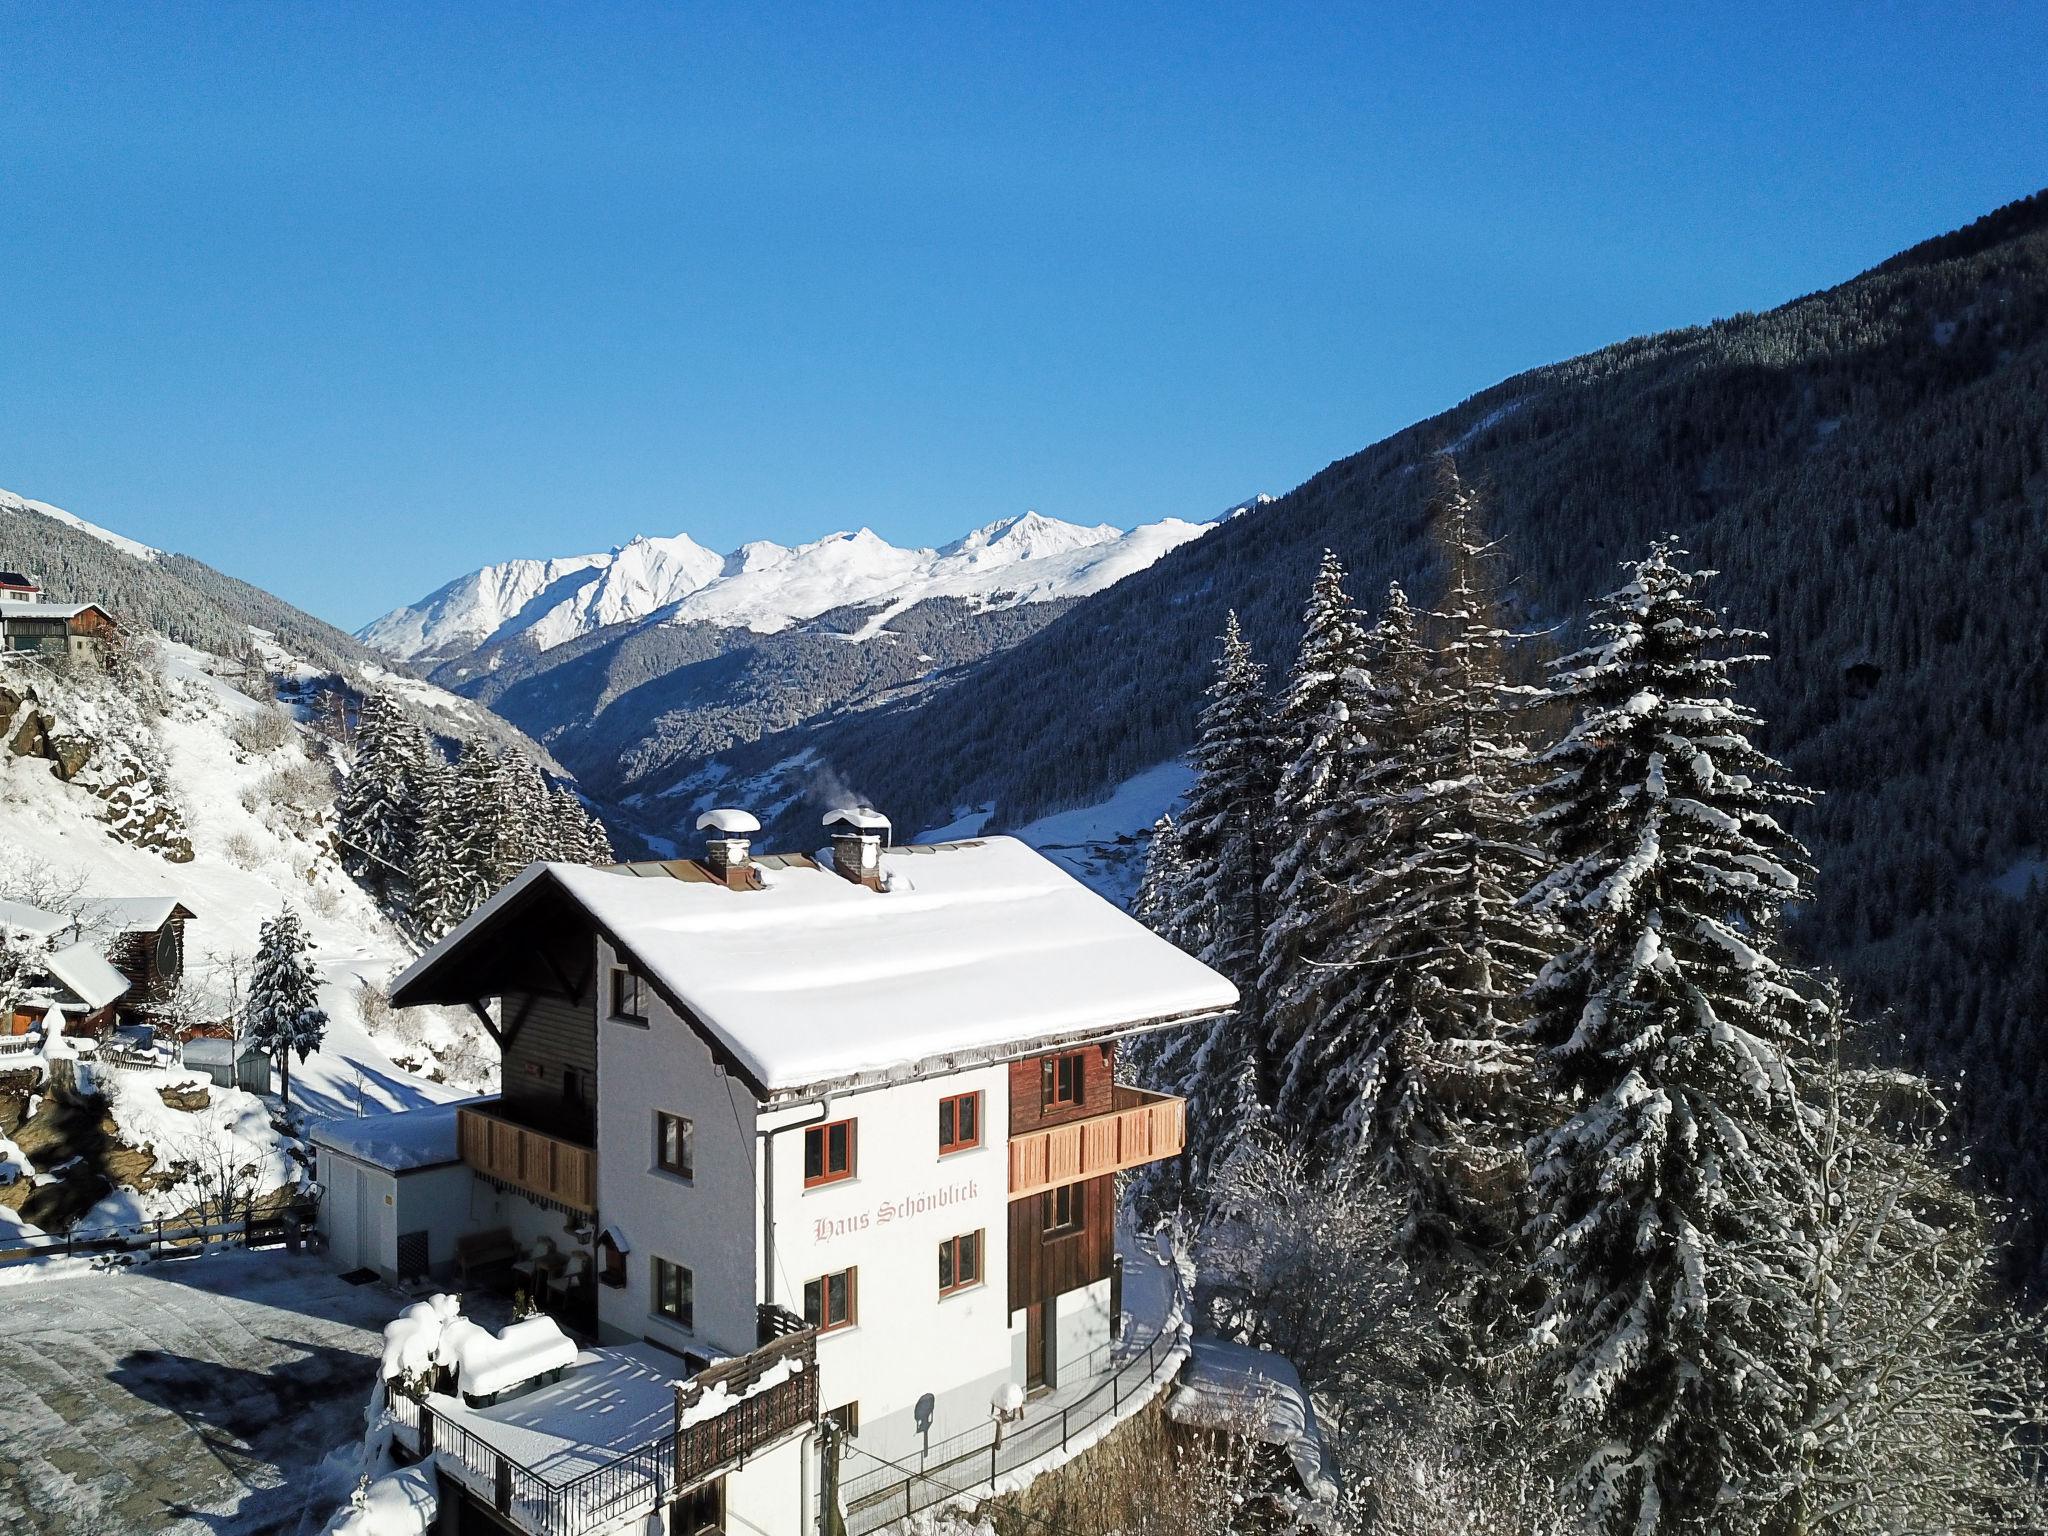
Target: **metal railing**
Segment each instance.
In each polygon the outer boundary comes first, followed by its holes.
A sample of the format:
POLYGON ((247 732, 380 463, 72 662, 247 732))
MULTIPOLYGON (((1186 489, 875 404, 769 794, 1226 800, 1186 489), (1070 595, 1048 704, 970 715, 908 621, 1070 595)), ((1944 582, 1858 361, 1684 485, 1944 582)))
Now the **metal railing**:
POLYGON ((839 1486, 847 1536, 864 1536, 933 1506, 981 1490, 992 1493, 999 1478, 1051 1454, 1071 1450, 1076 1438, 1096 1425, 1150 1399, 1163 1387, 1162 1368, 1174 1361, 1180 1326, 1170 1317, 1140 1346, 1135 1343, 1111 1347, 1130 1353, 1106 1379, 1075 1400, 1030 1418, 1020 1424, 979 1426, 931 1446, 918 1455, 914 1465, 878 1457, 850 1441, 845 1447, 839 1486), (873 1463, 863 1470, 851 1470, 862 1462, 873 1463))
POLYGON ((165 1217, 117 1227, 75 1227, 66 1232, 26 1234, 0 1239, 0 1267, 46 1258, 138 1254, 154 1259, 190 1256, 224 1247, 290 1246, 313 1231, 316 1207, 310 1202, 302 1202, 266 1214, 211 1221, 165 1217))

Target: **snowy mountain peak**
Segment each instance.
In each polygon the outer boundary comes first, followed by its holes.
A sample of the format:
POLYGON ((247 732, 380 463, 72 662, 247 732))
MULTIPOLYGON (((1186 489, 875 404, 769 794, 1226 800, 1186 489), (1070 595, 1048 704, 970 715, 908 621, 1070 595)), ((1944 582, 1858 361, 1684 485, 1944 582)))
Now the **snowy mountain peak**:
POLYGON ((866 526, 793 546, 754 540, 721 557, 685 535, 634 538, 608 552, 549 560, 517 560, 484 567, 363 628, 361 639, 404 660, 449 658, 497 641, 523 635, 543 651, 606 626, 631 622, 706 623, 770 634, 849 605, 883 610, 858 636, 877 634, 890 616, 928 597, 955 597, 991 607, 1086 596, 1150 564, 1172 548, 1211 526, 1172 519, 1126 531, 1109 524, 1082 526, 1031 511, 985 525, 939 549, 899 549, 866 526))

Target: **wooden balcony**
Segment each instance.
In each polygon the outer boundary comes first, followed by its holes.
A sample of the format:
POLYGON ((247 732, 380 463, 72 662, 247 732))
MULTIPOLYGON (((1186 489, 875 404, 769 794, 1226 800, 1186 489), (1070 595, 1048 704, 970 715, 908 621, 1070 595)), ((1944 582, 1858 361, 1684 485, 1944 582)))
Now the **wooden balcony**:
POLYGON ((676 1487, 688 1488, 743 1462, 751 1455, 818 1419, 815 1331, 779 1309, 762 1308, 762 1346, 745 1355, 722 1361, 680 1384, 677 1389, 675 1463, 676 1487), (712 1412, 703 1413, 706 1397, 711 1397, 712 1412))
POLYGON ((1113 1089, 1111 1108, 1100 1114, 1014 1136, 1009 1143, 1009 1196, 1014 1199, 1066 1184, 1159 1161, 1179 1154, 1185 1146, 1185 1100, 1119 1085, 1113 1089))
POLYGON ((478 1174, 569 1211, 593 1215, 596 1201, 596 1156, 592 1146, 523 1124, 504 1109, 500 1100, 457 1108, 458 1149, 461 1160, 478 1174))

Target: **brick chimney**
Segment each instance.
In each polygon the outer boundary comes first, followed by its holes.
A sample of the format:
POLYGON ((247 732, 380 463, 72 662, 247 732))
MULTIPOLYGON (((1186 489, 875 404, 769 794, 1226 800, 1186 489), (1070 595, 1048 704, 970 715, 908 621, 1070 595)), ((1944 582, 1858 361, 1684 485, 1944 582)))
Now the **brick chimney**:
POLYGON ((824 825, 830 830, 834 870, 844 878, 876 890, 881 890, 880 852, 889 842, 891 824, 887 817, 865 805, 836 809, 824 816, 824 825))
POLYGON ((733 890, 750 889, 754 884, 750 853, 751 837, 761 829, 758 820, 748 812, 733 808, 719 808, 705 812, 697 818, 696 829, 706 832, 705 863, 711 874, 733 890))

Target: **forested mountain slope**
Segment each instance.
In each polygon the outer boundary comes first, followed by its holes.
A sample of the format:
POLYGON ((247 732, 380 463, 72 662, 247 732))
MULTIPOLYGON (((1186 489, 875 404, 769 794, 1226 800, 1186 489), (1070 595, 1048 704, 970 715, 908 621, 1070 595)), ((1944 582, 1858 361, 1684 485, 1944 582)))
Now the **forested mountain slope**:
MULTIPOLYGON (((1721 574, 1711 593, 1741 624, 1767 632, 1774 661, 1747 679, 1775 750, 1824 797, 1797 820, 1822 862, 1818 902, 1799 919, 1798 938, 1817 959, 1841 969, 1865 1011, 1892 1009, 1915 1054, 1939 1072, 1966 1069, 1965 1127, 2017 1194, 2048 1195, 2048 1060, 2039 1037, 2048 1006, 2048 878, 2035 880, 2048 839, 2048 193, 1888 260, 1856 279, 1773 310, 1637 340, 1513 378, 1325 470, 1297 489, 1075 607, 1032 638, 906 708, 878 708, 800 738, 834 781, 877 795, 902 828, 940 824, 959 808, 994 803, 996 829, 1080 800, 1185 748, 1226 609, 1236 608, 1255 651, 1276 673, 1298 634, 1299 609, 1323 548, 1337 551, 1369 604, 1393 577, 1434 598, 1422 520, 1429 455, 1447 447, 1487 492, 1525 621, 1564 627, 1654 535, 1670 532, 1721 574)), ((745 773, 787 757, 798 742, 769 737, 730 765, 745 773)), ((784 838, 813 835, 817 807, 800 799, 782 812, 784 838)))

